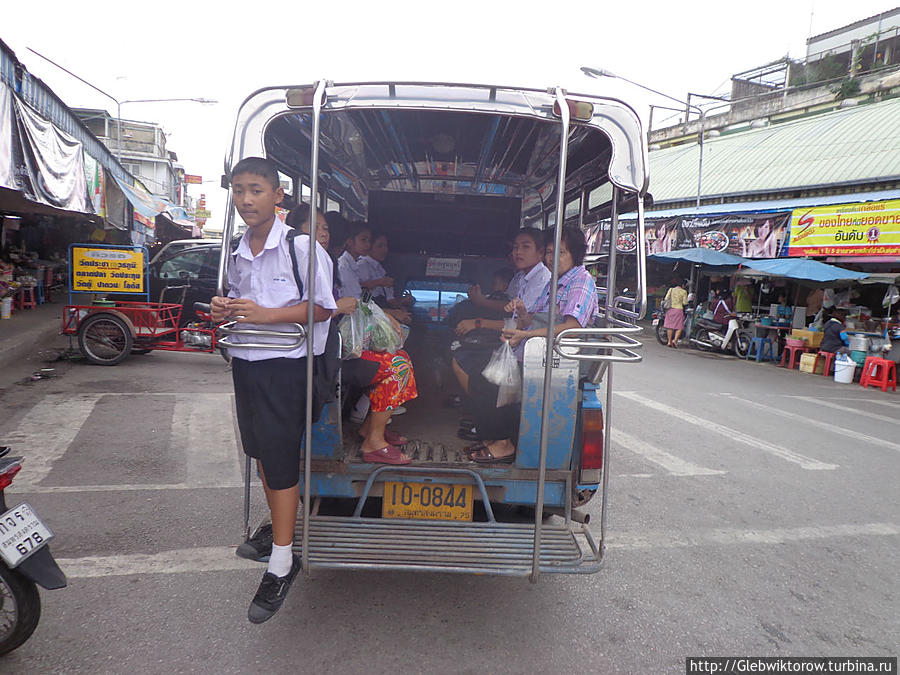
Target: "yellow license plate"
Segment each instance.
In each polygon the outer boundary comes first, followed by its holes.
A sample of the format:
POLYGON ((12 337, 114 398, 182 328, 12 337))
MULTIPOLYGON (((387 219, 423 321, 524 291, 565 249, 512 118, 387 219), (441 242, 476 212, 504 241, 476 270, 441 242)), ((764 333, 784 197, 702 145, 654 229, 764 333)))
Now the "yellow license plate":
POLYGON ((382 518, 422 519, 460 521, 473 521, 474 486, 465 484, 385 482, 382 513, 382 518))

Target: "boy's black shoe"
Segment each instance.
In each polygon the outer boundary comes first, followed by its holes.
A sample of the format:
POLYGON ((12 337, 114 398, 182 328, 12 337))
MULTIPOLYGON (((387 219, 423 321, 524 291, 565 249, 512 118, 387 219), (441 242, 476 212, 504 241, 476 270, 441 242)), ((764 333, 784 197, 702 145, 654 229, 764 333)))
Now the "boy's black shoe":
POLYGON ((292 564, 291 569, 285 577, 278 577, 269 572, 265 573, 248 610, 248 618, 251 623, 260 624, 271 618, 281 607, 292 583, 301 567, 301 563, 298 555, 292 555, 292 564))
POLYGON ((273 542, 272 523, 266 523, 259 526, 250 538, 239 546, 236 550, 236 555, 239 557, 259 562, 267 562, 271 553, 273 542))

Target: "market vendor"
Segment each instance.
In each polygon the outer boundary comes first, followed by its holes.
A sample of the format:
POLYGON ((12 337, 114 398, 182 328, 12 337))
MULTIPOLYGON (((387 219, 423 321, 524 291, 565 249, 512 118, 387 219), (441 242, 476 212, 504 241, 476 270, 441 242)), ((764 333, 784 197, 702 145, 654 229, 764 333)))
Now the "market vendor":
POLYGON ((819 349, 820 351, 845 354, 849 353, 849 338, 843 323, 846 315, 846 311, 836 308, 831 309, 824 327, 823 336, 819 349))

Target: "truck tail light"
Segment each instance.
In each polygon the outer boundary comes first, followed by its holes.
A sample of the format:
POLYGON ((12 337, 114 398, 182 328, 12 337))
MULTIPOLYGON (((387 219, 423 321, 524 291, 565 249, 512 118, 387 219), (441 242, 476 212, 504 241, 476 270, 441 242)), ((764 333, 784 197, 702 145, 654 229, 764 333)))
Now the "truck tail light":
POLYGON ((21 464, 16 463, 9 466, 0 474, 0 490, 7 488, 12 482, 14 477, 21 470, 21 464))
POLYGON ((582 447, 581 470, 598 470, 602 468, 603 462, 603 450, 604 430, 602 409, 584 409, 582 416, 582 447))

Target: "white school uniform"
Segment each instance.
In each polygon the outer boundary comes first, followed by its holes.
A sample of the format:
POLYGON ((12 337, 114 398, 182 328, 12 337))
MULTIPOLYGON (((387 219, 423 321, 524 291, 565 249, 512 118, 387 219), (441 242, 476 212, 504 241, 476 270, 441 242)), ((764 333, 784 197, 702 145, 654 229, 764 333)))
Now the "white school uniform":
MULTIPOLYGON (((386 271, 380 262, 369 256, 363 256, 357 261, 358 277, 360 282, 369 281, 375 279, 379 279, 387 276, 386 271)), ((384 297, 388 300, 394 300, 394 288, 378 286, 372 289, 372 298, 384 297)))
MULTIPOLYGON (((298 304, 309 299, 308 274, 310 236, 298 235, 294 240, 298 269, 304 287, 302 297, 296 284, 286 234, 292 230, 276 217, 262 250, 256 257, 251 252, 249 243, 250 231, 245 233, 233 254, 233 260, 228 272, 229 297, 250 299, 262 307, 279 308, 298 304)), ((308 345, 311 340, 314 356, 324 353, 331 319, 314 324, 313 335, 294 350, 234 348, 228 350, 231 357, 254 361, 276 358, 302 358, 308 354, 308 345)), ((326 309, 337 309, 332 290, 332 264, 327 252, 316 242, 315 247, 316 259, 314 303, 326 309)), ((262 330, 287 331, 296 330, 289 324, 258 324, 242 323, 238 328, 253 328, 262 330)), ((255 337, 231 336, 234 343, 245 342, 285 343, 284 339, 255 337)))
POLYGON ((528 312, 533 313, 540 300, 544 291, 551 279, 551 272, 541 261, 526 274, 523 270, 515 273, 508 286, 507 293, 510 299, 517 298, 522 299, 528 312))
POLYGON ((353 297, 359 299, 362 297, 362 289, 360 284, 358 263, 348 251, 344 251, 337 261, 340 280, 339 293, 340 297, 353 297))

